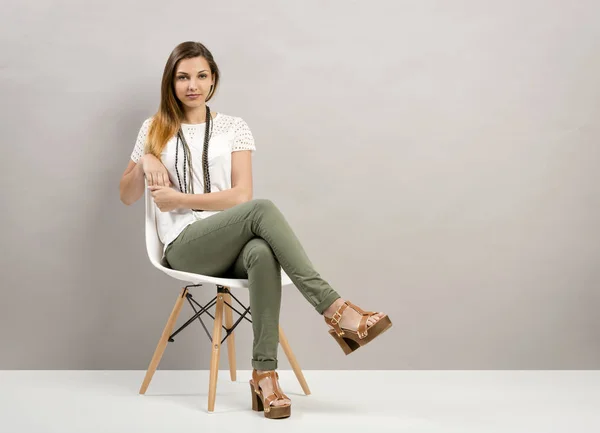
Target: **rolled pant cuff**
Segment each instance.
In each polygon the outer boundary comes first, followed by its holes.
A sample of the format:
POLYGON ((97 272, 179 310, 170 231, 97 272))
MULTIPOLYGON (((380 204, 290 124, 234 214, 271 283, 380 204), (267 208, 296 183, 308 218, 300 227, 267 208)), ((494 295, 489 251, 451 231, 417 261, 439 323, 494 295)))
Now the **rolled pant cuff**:
POLYGON ((257 370, 269 371, 278 369, 277 368, 277 360, 267 361, 256 361, 252 360, 252 367, 257 370))
POLYGON ((332 292, 332 293, 328 295, 325 299, 315 306, 316 311, 320 314, 323 315, 324 311, 334 303, 337 299, 341 298, 341 296, 336 292, 332 292))

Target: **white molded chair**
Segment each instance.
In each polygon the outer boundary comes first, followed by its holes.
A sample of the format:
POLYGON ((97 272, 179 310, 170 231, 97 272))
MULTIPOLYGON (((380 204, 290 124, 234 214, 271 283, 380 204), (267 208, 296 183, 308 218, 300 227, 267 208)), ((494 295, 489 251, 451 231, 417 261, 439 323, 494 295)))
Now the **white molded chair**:
MULTIPOLYGON (((192 284, 185 286, 179 294, 176 302, 161 336, 151 361, 139 392, 144 395, 159 364, 168 342, 174 342, 173 337, 198 318, 212 342, 208 400, 208 411, 213 413, 216 396, 216 388, 221 344, 228 338, 228 354, 231 380, 236 381, 235 340, 233 330, 243 319, 250 321, 246 316, 250 313, 250 308, 243 305, 230 292, 230 288, 248 289, 248 279, 230 279, 213 277, 170 269, 161 261, 163 249, 163 245, 158 236, 155 217, 156 207, 145 181, 145 231, 146 245, 148 256, 153 266, 175 279, 192 284), (197 303, 189 292, 188 288, 202 286, 203 283, 217 285, 217 294, 213 300, 204 306, 197 303), (172 332, 183 304, 184 298, 188 300, 196 314, 174 333, 172 332), (212 338, 199 316, 206 313, 214 319, 212 338), (241 314, 232 304, 232 297, 245 309, 241 314), (240 316, 234 325, 233 321, 233 309, 237 312, 240 316), (207 311, 216 304, 214 316, 207 311), (222 327, 226 332, 226 337, 221 341, 222 327), (194 304, 200 307, 200 311, 196 310, 194 304), (225 318, 225 325, 223 328, 223 314, 225 318)), ((310 391, 299 365, 280 326, 279 329, 280 343, 305 394, 309 395, 310 391)), ((286 273, 282 270, 282 286, 293 284, 286 273)))

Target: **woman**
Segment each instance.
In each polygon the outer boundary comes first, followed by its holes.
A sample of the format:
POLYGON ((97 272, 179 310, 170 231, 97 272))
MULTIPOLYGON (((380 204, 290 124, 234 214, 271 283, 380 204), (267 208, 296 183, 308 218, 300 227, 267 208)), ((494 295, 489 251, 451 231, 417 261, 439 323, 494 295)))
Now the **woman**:
POLYGON ((121 180, 120 193, 122 202, 129 206, 143 195, 145 177, 157 208, 157 225, 159 236, 164 245, 163 263, 174 269, 213 276, 248 279, 254 333, 251 386, 255 392, 253 408, 265 407, 265 418, 283 418, 291 414, 291 402, 280 389, 275 371, 277 367, 278 329, 281 295, 281 267, 310 304, 324 317, 332 336, 347 354, 366 344, 391 326, 388 316, 382 313, 365 312, 345 300, 317 273, 296 236, 280 211, 269 199, 253 199, 251 155, 255 150, 253 135, 243 118, 212 112, 206 104, 213 96, 219 84, 220 72, 209 50, 199 42, 184 42, 175 48, 166 63, 162 80, 160 108, 156 114, 143 122, 128 166, 121 180))

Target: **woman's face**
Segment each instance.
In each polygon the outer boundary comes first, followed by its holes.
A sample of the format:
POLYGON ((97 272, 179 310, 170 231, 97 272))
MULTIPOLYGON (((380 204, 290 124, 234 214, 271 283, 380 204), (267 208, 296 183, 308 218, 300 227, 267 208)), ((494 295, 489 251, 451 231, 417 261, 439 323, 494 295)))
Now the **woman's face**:
POLYGON ((202 57, 194 57, 196 58, 182 59, 177 66, 174 78, 175 82, 174 84, 176 96, 187 108, 194 108, 204 106, 211 87, 214 83, 208 62, 202 57))

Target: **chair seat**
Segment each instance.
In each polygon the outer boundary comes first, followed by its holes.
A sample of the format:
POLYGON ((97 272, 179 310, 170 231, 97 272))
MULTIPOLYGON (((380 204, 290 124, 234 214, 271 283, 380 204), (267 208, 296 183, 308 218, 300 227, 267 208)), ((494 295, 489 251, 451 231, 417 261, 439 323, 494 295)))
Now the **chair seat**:
MULTIPOLYGON (((176 270, 164 267, 163 265, 153 263, 156 267, 168 275, 178 280, 195 284, 202 284, 202 283, 219 285, 234 288, 248 288, 249 286, 248 279, 234 279, 213 277, 209 276, 176 270)), ((282 286, 291 285, 292 281, 282 269, 281 276, 282 286)))

